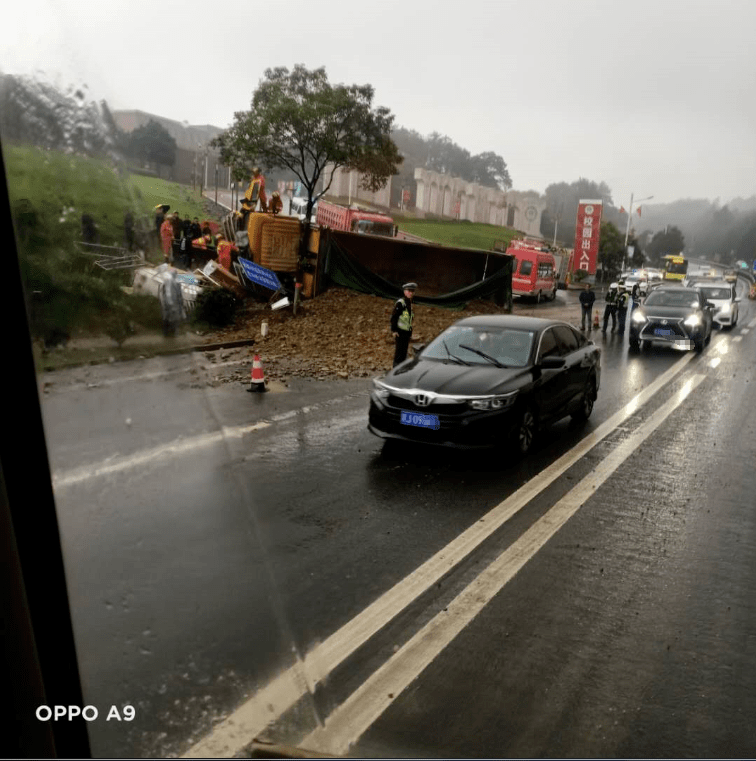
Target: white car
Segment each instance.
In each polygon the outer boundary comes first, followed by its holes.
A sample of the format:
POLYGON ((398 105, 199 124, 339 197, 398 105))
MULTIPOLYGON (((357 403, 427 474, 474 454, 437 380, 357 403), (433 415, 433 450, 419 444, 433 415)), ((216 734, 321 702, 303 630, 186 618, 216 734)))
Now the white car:
POLYGON ((649 288, 648 280, 640 274, 635 273, 627 276, 620 280, 620 283, 624 285, 627 290, 635 295, 636 289, 641 296, 646 296, 648 292, 649 288))
POLYGON ((739 318, 739 304, 740 300, 736 295, 736 289, 734 284, 724 281, 699 281, 692 283, 692 285, 702 291, 706 300, 714 305, 713 321, 720 328, 728 327, 732 328, 736 326, 739 318))

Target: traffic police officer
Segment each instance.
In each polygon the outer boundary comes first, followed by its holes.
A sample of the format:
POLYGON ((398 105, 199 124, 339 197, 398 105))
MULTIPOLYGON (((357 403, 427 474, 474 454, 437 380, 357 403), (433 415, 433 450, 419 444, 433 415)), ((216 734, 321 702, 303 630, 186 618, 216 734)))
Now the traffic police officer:
POLYGON ((604 312, 602 333, 606 333, 610 316, 612 323, 612 332, 616 331, 617 311, 618 285, 615 281, 610 285, 605 298, 606 303, 604 312))
POLYGON ((617 299, 618 334, 623 336, 625 329, 626 317, 629 304, 631 298, 624 284, 619 284, 619 293, 617 299))
POLYGON ((402 285, 404 296, 396 301, 391 318, 391 330, 395 340, 395 351, 393 365, 395 367, 406 359, 412 332, 413 313, 412 302, 417 286, 413 281, 402 285))

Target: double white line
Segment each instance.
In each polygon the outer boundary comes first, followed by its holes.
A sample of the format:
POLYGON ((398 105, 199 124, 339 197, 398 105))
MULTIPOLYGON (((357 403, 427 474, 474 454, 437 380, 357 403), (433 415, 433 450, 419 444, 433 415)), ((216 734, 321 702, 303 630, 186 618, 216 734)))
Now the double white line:
MULTIPOLYGON (((185 754, 184 758, 233 756, 330 673, 377 632, 483 543, 488 537, 616 429, 682 371, 695 355, 690 352, 573 448, 488 513, 313 650, 264 687, 185 754)), ((696 375, 658 411, 527 531, 465 589, 444 612, 433 619, 329 716, 325 727, 318 728, 301 742, 301 748, 343 754, 391 703, 390 693, 395 698, 491 599, 648 436, 654 431, 706 376, 696 375)))

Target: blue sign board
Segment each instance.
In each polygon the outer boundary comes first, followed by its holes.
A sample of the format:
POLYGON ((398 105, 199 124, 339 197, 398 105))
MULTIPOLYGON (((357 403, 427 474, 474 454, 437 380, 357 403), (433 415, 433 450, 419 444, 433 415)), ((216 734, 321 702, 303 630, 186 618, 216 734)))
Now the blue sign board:
POLYGON ((275 273, 272 271, 241 257, 237 260, 241 265, 245 275, 249 280, 253 282, 275 291, 279 290, 282 286, 275 273))

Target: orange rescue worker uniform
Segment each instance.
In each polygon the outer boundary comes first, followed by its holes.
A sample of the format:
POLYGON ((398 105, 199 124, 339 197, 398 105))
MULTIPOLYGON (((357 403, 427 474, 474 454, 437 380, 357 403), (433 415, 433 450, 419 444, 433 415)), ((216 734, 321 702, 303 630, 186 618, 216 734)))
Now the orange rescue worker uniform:
POLYGON ((166 218, 161 225, 160 231, 162 247, 166 261, 170 260, 172 250, 173 232, 173 226, 170 218, 166 218))
POLYGON ((278 192, 274 191, 271 196, 269 207, 270 212, 275 215, 281 212, 283 208, 283 203, 278 192))
POLYGON ((256 204, 256 199, 260 201, 261 211, 267 212, 267 197, 265 191, 265 179, 258 167, 253 167, 253 174, 248 187, 245 193, 245 197, 242 203, 243 211, 253 211, 256 204), (253 202, 254 188, 257 183, 258 187, 257 197, 253 202))
POLYGON ((218 263, 226 270, 231 271, 232 267, 232 252, 238 253, 238 248, 233 244, 223 238, 222 234, 216 235, 218 258, 218 263))

